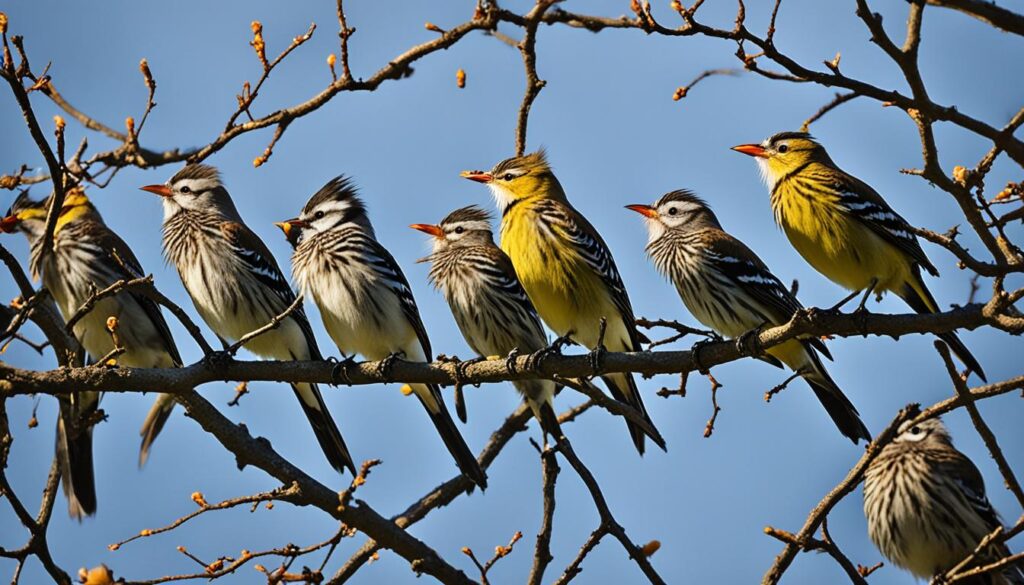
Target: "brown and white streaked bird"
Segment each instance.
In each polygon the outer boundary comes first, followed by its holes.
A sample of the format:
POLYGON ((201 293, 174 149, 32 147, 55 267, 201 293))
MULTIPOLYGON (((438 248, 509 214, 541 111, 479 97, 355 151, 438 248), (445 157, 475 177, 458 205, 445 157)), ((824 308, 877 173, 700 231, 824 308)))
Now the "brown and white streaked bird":
MULTIPOLYGON (((970 459, 954 447, 948 430, 937 417, 919 423, 909 420, 898 429, 898 434, 870 464, 865 474, 864 493, 864 510, 868 524, 869 536, 881 553, 894 564, 923 579, 929 579, 949 570, 972 553, 984 537, 1003 524, 987 498, 982 475, 970 459)), ((1024 585, 1024 561, 962 582, 977 585, 1024 585)), ((975 566, 988 564, 1011 555, 1006 544, 990 547, 978 556, 975 566)), ((917 417, 919 411, 910 414, 917 417)))
MULTIPOLYGON (((298 243, 292 257, 294 280, 302 291, 314 299, 321 313, 326 330, 344 356, 359 354, 370 360, 382 360, 387 363, 396 356, 414 362, 429 362, 432 358, 430 342, 407 280, 394 258, 377 240, 365 207, 352 182, 342 175, 329 182, 310 198, 298 217, 278 224, 291 242, 298 243)), ((458 430, 445 404, 439 386, 432 384, 410 384, 462 473, 482 488, 487 488, 486 475, 458 430)))
MULTIPOLYGON (((105 224, 100 214, 81 188, 73 188, 67 193, 55 227, 52 253, 42 257, 40 242, 44 234, 48 201, 34 202, 24 194, 17 199, 2 224, 5 231, 16 228, 28 237, 33 254, 31 264, 35 278, 41 276, 44 287, 51 293, 65 319, 70 319, 93 294, 119 281, 144 276, 141 265, 127 244, 105 224)), ((115 359, 122 366, 149 368, 179 367, 182 361, 168 327, 157 304, 147 296, 128 290, 97 301, 94 307, 73 326, 73 334, 93 361, 108 355, 114 348, 114 334, 125 351, 115 359), (108 330, 108 320, 116 317, 115 334, 108 330)), ((98 409, 100 394, 92 392, 72 393, 59 422, 57 447, 67 471, 66 477, 62 477, 71 515, 78 518, 95 513, 97 502, 93 464, 91 419, 98 409), (67 435, 68 422, 85 427, 75 436, 67 435)), ((151 445, 172 412, 175 402, 167 395, 160 395, 143 424, 139 461, 140 466, 146 462, 151 445)))
MULTIPOLYGON (((215 168, 204 164, 189 164, 179 171, 166 184, 146 186, 142 189, 161 196, 164 208, 163 247, 165 256, 177 269, 182 281, 200 316, 220 339, 234 341, 271 322, 297 299, 266 245, 243 221, 215 168)), ((279 360, 318 360, 322 359, 305 312, 299 306, 276 328, 250 340, 243 346, 258 356, 279 360)), ((340 473, 346 468, 355 476, 357 468, 316 383, 292 383, 292 388, 329 463, 340 473)))
MULTIPOLYGON (((626 207, 645 216, 649 237, 647 253, 659 271, 673 283, 687 308, 698 321, 723 336, 737 338, 762 326, 776 326, 786 323, 802 306, 796 298, 768 269, 758 256, 740 241, 724 231, 715 214, 703 200, 686 190, 677 190, 666 194, 653 205, 637 204, 626 207)), ((780 368, 784 364, 801 375, 811 388, 842 434, 857 443, 859 439, 871 440, 871 436, 855 408, 823 367, 819 354, 832 358, 823 342, 815 337, 791 340, 768 349, 761 359, 780 368)))
MULTIPOLYGON (((548 346, 548 341, 541 321, 520 282, 508 257, 493 241, 490 214, 476 206, 468 206, 452 212, 437 225, 415 224, 410 227, 433 236, 433 252, 420 262, 431 262, 429 277, 434 286, 441 291, 450 307, 456 322, 465 340, 478 356, 483 357, 540 351, 548 346)), ((556 388, 554 381, 546 379, 516 380, 511 382, 527 402, 545 433, 557 440, 561 433, 552 401, 556 388)))

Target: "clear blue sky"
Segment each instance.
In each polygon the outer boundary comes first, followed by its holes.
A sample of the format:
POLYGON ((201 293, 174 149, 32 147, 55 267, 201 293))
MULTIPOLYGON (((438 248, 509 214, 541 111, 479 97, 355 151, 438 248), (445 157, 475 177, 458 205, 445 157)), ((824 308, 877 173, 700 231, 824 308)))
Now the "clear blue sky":
MULTIPOLYGON (((529 148, 544 145, 571 200, 600 230, 613 252, 638 315, 694 321, 644 257, 644 226, 623 204, 652 201, 670 189, 692 188, 713 204, 726 228, 752 246, 783 280, 799 279, 802 302, 827 307, 846 293, 810 269, 773 225, 767 194, 753 162, 727 148, 793 128, 833 95, 827 88, 771 82, 752 75, 708 79, 681 102, 671 101, 672 92, 706 68, 736 66, 734 43, 697 38, 667 39, 632 31, 590 32, 545 26, 538 35, 538 72, 547 82, 530 119, 529 148)), ((443 300, 426 282, 425 237, 407 225, 437 220, 456 207, 474 203, 492 206, 485 188, 458 178, 460 169, 485 168, 510 155, 523 78, 519 52, 491 38, 476 33, 450 49, 415 64, 415 76, 368 93, 340 95, 315 114, 292 124, 267 166, 252 168, 273 131, 249 133, 207 161, 220 167, 243 216, 285 266, 290 251, 272 222, 294 216, 310 194, 339 172, 353 175, 361 186, 380 238, 406 270, 437 352, 470 354, 443 300), (468 72, 467 88, 456 89, 455 70, 468 72)), ((761 532, 765 524, 796 531, 810 509, 862 453, 840 436, 804 384, 797 382, 768 406, 761 395, 787 375, 757 361, 746 360, 715 369, 722 409, 713 438, 701 438, 711 408, 706 380, 692 375, 688 397, 663 400, 653 393, 676 377, 641 381, 641 390, 670 450, 636 457, 621 422, 596 411, 566 428, 633 540, 663 542, 652 562, 669 582, 754 582, 782 547, 761 532)), ((115 127, 141 112, 146 97, 137 62, 147 57, 158 83, 157 103, 141 139, 150 149, 203 145, 215 137, 234 108, 243 81, 258 79, 260 67, 249 45, 251 20, 259 18, 272 56, 315 21, 316 35, 271 76, 253 110, 258 116, 305 100, 330 82, 324 58, 338 46, 333 2, 106 2, 101 10, 88 4, 41 1, 6 3, 11 33, 23 35, 36 72, 49 61, 56 86, 73 105, 115 127)), ((68 518, 61 498, 49 534, 56 561, 71 571, 105 562, 118 574, 136 580, 198 569, 174 548, 182 544, 202 559, 326 539, 335 526, 320 512, 289 507, 210 514, 173 532, 108 552, 105 545, 192 511, 191 492, 202 491, 210 502, 275 487, 259 470, 237 471, 231 456, 180 413, 171 420, 144 471, 136 468, 137 432, 151 398, 116 394, 103 402, 110 419, 95 430, 99 514, 79 524, 68 518)), ((417 404, 390 386, 327 390, 327 399, 356 458, 385 460, 359 494, 385 516, 396 513, 456 470, 417 404)), ((540 461, 521 434, 489 470, 491 488, 435 512, 412 531, 469 574, 476 574, 458 549, 469 545, 485 557, 519 529, 527 538, 492 571, 493 582, 519 582, 528 571, 540 514, 540 461)), ((921 164, 916 130, 904 113, 862 98, 842 107, 812 128, 840 165, 875 186, 912 223, 942 232, 962 220, 949 196, 898 170, 921 164)), ((1020 105, 1024 90, 1014 79, 1024 42, 955 13, 930 8, 925 15, 922 69, 933 99, 1001 126, 1020 105)), ((876 433, 908 402, 932 403, 953 393, 929 336, 839 339, 831 343, 831 373, 858 406, 868 427, 876 433)), ((906 92, 897 68, 873 45, 851 2, 785 1, 779 16, 777 46, 813 68, 841 51, 844 73, 906 92)), ((410 46, 434 37, 425 20, 447 28, 470 18, 473 2, 350 2, 352 69, 364 78, 410 46)), ((196 315, 175 273, 160 257, 160 203, 136 187, 166 180, 178 167, 124 170, 107 189, 89 191, 110 226, 129 242, 162 291, 196 315)), ((234 385, 217 382, 201 388, 202 394, 316 477, 339 490, 344 483, 329 469, 285 384, 254 384, 238 408, 225 407, 234 385)), ((33 507, 52 455, 55 400, 39 399, 39 428, 25 428, 36 400, 20 396, 8 404, 15 440, 8 472, 19 494, 33 507)), ((548 582, 558 575, 599 520, 580 481, 563 465, 548 582)), ((471 419, 462 432, 477 450, 517 403, 510 385, 467 390, 471 419)), ((994 504, 1010 522, 1021 514, 965 414, 947 417, 957 443, 982 469, 994 504)), ((0 170, 43 165, 8 92, 0 92, 0 170)), ((858 491, 831 514, 831 534, 854 562, 871 565, 882 559, 868 539, 858 491)), ((962 333, 993 381, 1019 374, 1024 341, 988 331, 962 333)), ((1020 396, 1008 395, 981 405, 1011 463, 1024 470, 1020 396)), ((608 540, 586 561, 580 583, 639 582, 642 577, 615 541, 608 540)), ((927 282, 943 306, 965 301, 969 282, 950 253, 924 244, 943 277, 927 282)), ((988 145, 949 126, 937 126, 943 168, 978 162, 988 145)), ((786 581, 793 583, 839 582, 842 572, 827 556, 800 555, 786 581)), ((406 561, 385 551, 354 582, 414 583, 406 561)), ((0 507, 0 547, 23 545, 23 532, 6 505, 0 507)), ((2 359, 30 368, 50 369, 55 361, 14 344, 2 359)), ((714 1, 700 11, 701 20, 730 27, 735 6, 714 1)), ((567 2, 565 8, 615 16, 629 10, 622 2, 567 2)), ((891 31, 901 39, 905 3, 876 1, 891 31)), ((747 26, 763 32, 771 2, 749 2, 747 26)), ((988 180, 991 193, 1021 173, 1002 160, 988 180)), ((912 583, 910 576, 888 566, 872 577, 872 583, 912 583)), ((364 539, 345 540, 328 566, 329 575, 364 539)), ((180 328, 171 323, 186 361, 201 354, 180 328)), ((39 94, 32 98, 47 128, 55 109, 39 94)), ((325 354, 336 353, 313 310, 316 332, 325 354)), ((69 118, 67 143, 73 147, 86 132, 69 118)), ((886 299, 872 310, 906 312, 899 299, 886 299)), ((21 260, 28 256, 22 237, 4 239, 21 260)), ((222 582, 254 582, 250 566, 222 582)), ((42 582, 42 569, 32 563, 22 582, 42 582)), ((674 26, 678 21, 660 1, 655 15, 674 26)), ((2 278, 0 300, 16 296, 14 285, 2 278)), ((112 144, 89 132, 90 152, 112 144)), ((562 409, 582 400, 570 392, 558 398, 562 409)), ((531 3, 509 1, 506 7, 525 12, 531 3)), ((3 209, 14 195, 0 192, 3 209)))

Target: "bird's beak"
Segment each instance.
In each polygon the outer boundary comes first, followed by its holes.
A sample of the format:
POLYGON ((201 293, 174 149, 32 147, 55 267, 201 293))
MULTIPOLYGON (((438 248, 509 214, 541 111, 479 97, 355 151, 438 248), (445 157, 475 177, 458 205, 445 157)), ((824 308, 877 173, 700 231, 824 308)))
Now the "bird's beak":
POLYGON ((286 238, 290 237, 293 229, 298 228, 308 228, 309 226, 308 222, 303 221, 299 219, 293 219, 280 222, 275 222, 274 225, 280 228, 285 234, 286 238))
POLYGON ((658 214, 656 210, 652 206, 643 204, 633 204, 625 206, 625 207, 642 215, 650 219, 656 218, 658 214))
POLYGON ((408 227, 426 233, 436 238, 442 238, 444 234, 443 230, 439 226, 435 225, 427 224, 413 224, 408 227))
POLYGON ((462 177, 473 181, 486 184, 493 181, 493 176, 488 172, 472 170, 473 171, 467 170, 460 173, 462 177))
POLYGON ((153 193, 162 197, 171 197, 172 193, 169 187, 161 184, 151 185, 140 187, 141 190, 147 191, 153 193))
POLYGON ((732 147, 732 150, 755 157, 762 158, 769 158, 765 148, 758 144, 743 144, 732 147))
POLYGON ((0 231, 7 233, 13 233, 15 230, 19 220, 16 215, 11 215, 0 219, 0 231))

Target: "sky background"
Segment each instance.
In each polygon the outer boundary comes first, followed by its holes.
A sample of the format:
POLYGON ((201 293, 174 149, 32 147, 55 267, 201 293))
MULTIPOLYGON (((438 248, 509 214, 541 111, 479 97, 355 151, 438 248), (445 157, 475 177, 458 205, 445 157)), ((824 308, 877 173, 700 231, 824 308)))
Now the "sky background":
MULTIPOLYGON (((751 75, 709 78, 678 103, 670 96, 704 69, 737 66, 734 43, 700 38, 671 39, 630 31, 591 32, 543 26, 538 35, 538 72, 548 83, 531 111, 528 148, 544 147, 571 200, 606 238, 639 316, 695 322, 645 257, 646 230, 625 204, 653 201, 668 190, 690 187, 713 205, 726 229, 750 245, 783 281, 799 280, 801 301, 829 307, 846 293, 807 266, 772 222, 767 193, 753 161, 728 147, 794 128, 834 94, 827 88, 770 81, 751 75)), ((462 169, 487 168, 513 153, 515 123, 524 83, 519 52, 477 32, 416 64, 412 78, 388 82, 372 93, 344 94, 291 125, 266 166, 252 168, 273 130, 248 133, 206 161, 219 167, 244 218, 286 267, 290 250, 272 222, 292 217, 323 183, 342 172, 360 184, 379 237, 406 270, 436 352, 470 354, 442 298, 427 284, 426 237, 407 225, 433 222, 470 202, 493 207, 486 188, 458 177, 462 169), (456 88, 455 71, 467 71, 467 88, 456 88)), ((687 398, 660 399, 654 393, 677 377, 639 381, 647 405, 670 447, 638 458, 620 421, 596 410, 565 429, 633 541, 663 543, 652 562, 668 582, 755 582, 783 547, 761 531, 766 525, 796 531, 809 511, 863 453, 838 433, 804 383, 797 382, 767 405, 761 395, 788 374, 750 359, 715 368, 722 410, 712 438, 701 437, 711 409, 707 381, 692 375, 687 398)), ((5 1, 11 34, 22 34, 36 73, 49 61, 55 85, 74 106, 116 128, 142 113, 146 92, 137 63, 147 57, 158 84, 157 103, 141 137, 148 149, 200 146, 214 139, 232 112, 243 82, 257 80, 261 68, 249 45, 251 20, 263 21, 268 55, 275 55, 315 21, 316 35, 273 73, 251 111, 258 116, 304 101, 330 83, 325 57, 338 49, 333 2, 106 2, 100 11, 90 4, 5 1)), ((276 483, 258 469, 237 470, 231 455, 180 413, 171 418, 145 470, 136 469, 137 433, 152 398, 126 393, 104 398, 108 421, 95 430, 99 514, 80 523, 69 519, 61 496, 49 531, 54 560, 71 572, 103 562, 132 580, 199 569, 174 548, 182 544, 201 559, 327 539, 336 528, 324 513, 284 505, 207 514, 175 531, 108 552, 107 545, 195 510, 189 494, 201 490, 209 502, 270 489, 276 483)), ((394 386, 324 389, 355 458, 385 460, 358 494, 383 515, 395 514, 456 471, 421 409, 394 386)), ((492 582, 521 582, 529 570, 541 509, 539 457, 520 433, 489 469, 490 488, 433 513, 411 530, 453 564, 476 576, 460 547, 469 546, 484 558, 519 529, 526 538, 491 573, 492 582)), ((941 232, 963 220, 950 196, 898 170, 921 165, 917 130, 903 112, 860 98, 838 109, 812 128, 840 166, 870 183, 913 224, 941 232)), ((930 8, 926 11, 920 64, 932 98, 1001 127, 1022 103, 1024 86, 1013 82, 1024 42, 957 13, 930 8)), ((833 340, 830 371, 876 434, 909 402, 933 403, 953 393, 930 336, 833 340)), ((851 1, 788 0, 782 4, 775 41, 778 48, 812 69, 841 51, 843 73, 907 93, 898 69, 873 44, 851 1)), ((422 27, 427 20, 447 29, 472 17, 473 2, 349 2, 353 74, 365 78, 408 48, 437 36, 422 27)), ((127 168, 105 190, 88 190, 109 225, 127 240, 162 291, 197 317, 175 271, 164 264, 160 248, 161 204, 136 187, 166 181, 178 165, 146 171, 127 168)), ((239 407, 228 408, 234 384, 213 383, 199 390, 224 413, 271 440, 278 451, 333 489, 349 483, 331 471, 285 384, 253 384, 239 407)), ((17 397, 7 405, 15 438, 8 473, 18 494, 34 508, 52 456, 56 400, 17 397), (39 427, 25 427, 37 402, 39 427)), ((599 520, 581 482, 565 464, 559 478, 549 583, 557 577, 599 520)), ((467 390, 471 422, 461 427, 469 445, 478 451, 518 401, 509 384, 467 390)), ((987 481, 991 501, 1010 523, 1021 513, 964 412, 946 417, 957 445, 977 463, 987 481)), ((867 537, 860 491, 844 500, 829 517, 832 536, 853 561, 870 566, 882 559, 867 537)), ((44 165, 8 92, 0 92, 0 172, 44 165)), ((961 333, 993 382, 1020 373, 1024 340, 988 330, 961 333)), ((980 405, 1012 466, 1024 471, 1024 432, 1019 394, 1013 393, 980 405)), ((608 539, 586 561, 579 583, 638 583, 643 577, 614 540, 608 539)), ((970 278, 943 249, 923 244, 943 278, 927 281, 942 306, 966 301, 970 278)), ((937 125, 942 167, 975 166, 989 145, 948 125, 937 125)), ((787 583, 841 582, 841 569, 825 555, 801 554, 787 574, 787 583)), ((415 583, 406 561, 385 551, 352 582, 415 583)), ((25 532, 5 504, 0 507, 0 547, 22 546, 25 532)), ((49 369, 55 362, 16 343, 2 358, 22 367, 49 369)), ((707 2, 698 20, 730 28, 736 11, 732 2, 707 2)), ((905 2, 876 2, 893 36, 902 42, 905 2)), ((625 2, 567 2, 564 8, 612 16, 629 11, 625 2)), ((91 153, 113 144, 68 118, 69 151, 88 133, 91 153)), ((748 2, 746 26, 763 34, 772 2, 748 2)), ((1002 159, 987 180, 991 195, 1021 172, 1002 159)), ((912 583, 910 575, 888 565, 871 577, 872 583, 912 583)), ((329 576, 365 539, 344 540, 325 570, 329 576)), ((169 319, 186 362, 202 355, 173 319, 169 319)), ((48 137, 54 109, 42 95, 32 99, 48 137)), ((307 304, 323 352, 337 355, 314 309, 307 304)), ((251 565, 220 582, 258 582, 251 565)), ((24 572, 23 583, 43 582, 46 576, 34 561, 24 572)), ((887 298, 871 310, 906 313, 899 299, 887 298)), ((23 237, 3 240, 21 260, 28 259, 23 237)), ((665 25, 679 25, 665 1, 654 12, 665 25)), ((583 401, 568 391, 557 399, 560 410, 583 401)), ((2 278, 0 300, 17 295, 12 281, 2 278)), ((503 6, 525 13, 531 2, 503 2, 503 6)), ((976 240, 966 234, 961 241, 982 255, 976 240)), ((2 192, 0 207, 7 208, 15 193, 2 192)), ((317 567, 322 554, 297 562, 317 567)), ((14 568, 0 559, 0 573, 14 568)))

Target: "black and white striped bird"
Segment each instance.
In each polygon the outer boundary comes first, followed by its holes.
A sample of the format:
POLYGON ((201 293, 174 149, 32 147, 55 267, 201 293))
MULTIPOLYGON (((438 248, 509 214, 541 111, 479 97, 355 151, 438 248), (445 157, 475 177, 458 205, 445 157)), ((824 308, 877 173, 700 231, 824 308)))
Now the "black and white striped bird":
MULTIPOLYGON (((119 281, 143 276, 142 267, 127 244, 105 224, 99 213, 81 188, 73 188, 67 193, 55 227, 52 253, 43 256, 40 241, 44 234, 48 201, 36 202, 23 195, 16 200, 4 222, 14 224, 28 237, 33 253, 31 263, 34 276, 41 276, 44 287, 51 293, 65 319, 70 319, 93 294, 119 281)), ((73 333, 93 361, 107 355, 115 348, 114 337, 125 351, 116 357, 117 364, 132 367, 179 367, 182 362, 174 341, 157 304, 147 296, 128 290, 97 301, 92 309, 73 326, 73 333), (110 316, 117 319, 114 332, 107 329, 110 316)), ((63 480, 71 515, 79 518, 95 513, 97 502, 93 464, 91 419, 97 411, 101 396, 94 392, 77 392, 72 394, 58 425, 57 448, 67 472, 63 480), (68 433, 69 422, 76 431, 68 433)), ((147 460, 150 448, 176 404, 170 396, 160 395, 143 425, 139 461, 140 467, 147 460)))
MULTIPOLYGON (((164 255, 176 268, 200 316, 220 338, 234 341, 271 322, 273 318, 283 313, 297 298, 264 242, 244 224, 215 167, 202 164, 190 164, 179 171, 165 185, 152 185, 141 188, 162 197, 164 210, 163 233, 164 255)), ((250 340, 244 347, 259 356, 279 360, 318 360, 322 358, 306 315, 301 307, 294 311, 276 328, 250 340)), ((328 461, 339 472, 348 469, 354 476, 356 472, 353 460, 316 384, 295 382, 292 387, 328 461)))
MULTIPOLYGON (((898 435, 870 464, 865 474, 864 507, 870 538, 886 558, 920 578, 929 579, 950 569, 971 554, 983 538, 1001 525, 1000 519, 987 498, 982 475, 970 459, 954 447, 949 432, 938 418, 918 423, 907 421, 898 430, 898 435)), ((977 585, 1024 585, 1024 564, 1018 564, 961 582, 977 585)), ((989 564, 1011 555, 1004 543, 982 551, 973 566, 989 564)))
MULTIPOLYGON (((352 182, 344 177, 337 177, 326 184, 307 202, 299 217, 279 224, 290 241, 298 244, 292 258, 294 279, 301 290, 313 298, 320 310, 326 330, 344 356, 361 355, 370 360, 388 360, 398 355, 408 361, 429 362, 432 358, 430 343, 407 280, 394 258, 377 240, 365 208, 352 182)), ((410 384, 411 388, 422 404, 461 471, 482 488, 486 487, 486 476, 458 430, 444 402, 439 387, 432 384, 410 384)))
MULTIPOLYGON (((452 212, 437 225, 415 224, 410 227, 433 236, 433 253, 420 261, 432 263, 429 276, 433 285, 442 292, 467 343, 479 357, 503 356, 516 352, 534 352, 546 348, 548 343, 542 322, 523 288, 507 255, 494 243, 489 213, 476 206, 468 206, 452 212)), ((543 430, 557 440, 561 434, 552 402, 556 387, 554 381, 546 379, 512 381, 514 386, 526 400, 543 430)))
MULTIPOLYGON (((766 325, 774 326, 786 323, 802 306, 795 297, 769 270, 756 254, 741 242, 724 231, 715 215, 704 201, 687 190, 677 190, 665 195, 653 205, 635 204, 626 207, 645 216, 649 234, 647 253, 659 271, 674 284, 688 310, 701 323, 726 337, 737 337, 766 325)), ((860 419, 856 409, 825 370, 818 353, 832 359, 823 342, 815 338, 788 341, 767 349, 763 360, 779 367, 785 364, 804 378, 841 432, 855 443, 860 439, 870 440, 870 434, 860 419)))

